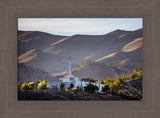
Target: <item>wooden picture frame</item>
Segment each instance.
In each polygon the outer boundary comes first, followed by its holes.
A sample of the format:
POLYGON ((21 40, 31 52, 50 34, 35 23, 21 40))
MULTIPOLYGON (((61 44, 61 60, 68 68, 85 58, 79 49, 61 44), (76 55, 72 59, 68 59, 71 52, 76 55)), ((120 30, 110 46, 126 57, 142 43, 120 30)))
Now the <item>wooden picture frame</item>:
POLYGON ((159 118, 160 114, 159 110, 160 108, 160 104, 159 100, 160 94, 159 80, 160 60, 159 46, 160 42, 159 37, 160 39, 160 17, 159 13, 160 9, 160 1, 156 0, 120 0, 116 1, 102 0, 49 0, 11 0, 13 1, 5 0, 0 0, 0 51, 1 49, 0 58, 0 118, 21 118, 19 117, 27 118, 34 118, 55 117, 62 118, 60 117, 71 118, 91 118, 89 117, 95 118, 99 117, 104 118, 119 118, 123 117, 132 118, 159 118), (144 39, 143 56, 143 68, 144 72, 143 87, 143 101, 18 101, 17 98, 17 28, 18 24, 17 22, 19 17, 34 18, 42 18, 46 17, 59 18, 97 18, 95 17, 104 18, 120 18, 129 18, 133 17, 138 18, 138 17, 143 18, 143 35, 144 39))

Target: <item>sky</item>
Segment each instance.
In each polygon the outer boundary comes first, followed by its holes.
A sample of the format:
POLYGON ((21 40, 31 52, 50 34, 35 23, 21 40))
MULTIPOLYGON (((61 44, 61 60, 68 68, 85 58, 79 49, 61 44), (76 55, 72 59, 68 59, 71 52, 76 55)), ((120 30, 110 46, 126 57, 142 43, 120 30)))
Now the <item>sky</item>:
POLYGON ((18 18, 18 30, 25 31, 40 31, 49 33, 57 35, 71 36, 72 35, 78 34, 95 35, 99 35, 106 34, 113 31, 118 29, 132 31, 141 28, 143 23, 142 18, 18 18))

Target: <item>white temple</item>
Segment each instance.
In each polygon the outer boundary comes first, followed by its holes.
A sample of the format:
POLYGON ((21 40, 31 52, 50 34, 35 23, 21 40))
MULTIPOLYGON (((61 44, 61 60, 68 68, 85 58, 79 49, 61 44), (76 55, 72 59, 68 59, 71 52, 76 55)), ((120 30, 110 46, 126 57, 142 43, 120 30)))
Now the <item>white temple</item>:
POLYGON ((64 75, 64 77, 58 79, 60 80, 51 81, 47 81, 47 85, 49 88, 56 89, 60 87, 58 87, 60 83, 61 82, 65 84, 65 89, 66 87, 70 87, 70 86, 72 82, 74 86, 76 89, 79 84, 79 80, 78 77, 74 77, 74 75, 72 75, 71 67, 70 56, 68 56, 68 71, 66 75, 64 75))
MULTIPOLYGON (((74 75, 72 75, 71 67, 70 56, 68 56, 68 71, 66 75, 64 75, 64 77, 58 79, 60 80, 51 81, 47 81, 47 86, 51 89, 59 89, 59 86, 60 82, 64 83, 65 85, 65 87, 63 88, 70 87, 71 83, 73 83, 74 87, 75 88, 79 88, 80 90, 84 90, 84 87, 88 85, 89 83, 90 82, 80 81, 79 81, 78 77, 74 77, 74 75)), ((102 91, 102 87, 105 85, 103 84, 94 83, 92 84, 98 86, 99 90, 96 92, 100 92, 102 91)))
POLYGON ((70 56, 68 56, 68 73, 66 75, 65 74, 63 78, 59 78, 59 80, 63 81, 61 82, 65 84, 65 87, 70 87, 70 85, 72 82, 75 88, 79 85, 79 83, 78 85, 79 81, 78 77, 74 77, 74 75, 72 75, 71 67, 70 56))

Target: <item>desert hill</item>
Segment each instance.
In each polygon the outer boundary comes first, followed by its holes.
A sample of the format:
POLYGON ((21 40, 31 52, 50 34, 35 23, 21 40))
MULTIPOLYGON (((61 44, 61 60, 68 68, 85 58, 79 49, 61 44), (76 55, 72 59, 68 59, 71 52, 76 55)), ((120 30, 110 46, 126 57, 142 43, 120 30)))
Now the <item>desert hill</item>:
MULTIPOLYGON (((80 68, 74 72, 74 75, 80 77, 78 78, 90 77, 92 73, 92 78, 99 79, 105 79, 109 76, 115 77, 120 75, 123 73, 129 73, 135 68, 142 68, 142 43, 143 45, 142 29, 137 29, 139 30, 132 31, 116 30, 110 33, 102 35, 84 35, 62 36, 54 35, 42 32, 34 31, 35 32, 29 31, 18 31, 18 63, 25 65, 25 68, 31 68, 33 73, 34 78, 32 79, 38 80, 35 75, 38 74, 45 78, 54 78, 54 75, 59 75, 56 73, 64 73, 67 69, 67 57, 71 55, 72 68, 79 66, 80 68), (95 62, 82 68, 80 67, 83 61, 84 62, 88 60, 94 60, 95 62), (36 71, 38 69, 43 70, 45 74, 40 73, 36 71)), ((20 73, 24 75, 19 78, 19 81, 25 80, 27 83, 27 78, 29 78, 27 69, 20 73)), ((23 69, 23 66, 19 66, 19 69, 23 69)))
POLYGON ((61 39, 67 37, 65 36, 52 35, 50 34, 38 31, 18 31, 18 46, 19 50, 18 55, 20 55, 24 53, 33 49, 37 49, 42 50, 46 47, 47 47, 53 43, 54 43, 60 40, 61 39))

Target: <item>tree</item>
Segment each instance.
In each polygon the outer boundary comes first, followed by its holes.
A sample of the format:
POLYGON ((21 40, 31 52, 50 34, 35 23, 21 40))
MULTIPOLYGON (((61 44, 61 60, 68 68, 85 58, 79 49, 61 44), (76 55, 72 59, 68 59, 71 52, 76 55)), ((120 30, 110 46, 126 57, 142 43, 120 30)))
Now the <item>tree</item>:
POLYGON ((47 84, 45 83, 41 84, 39 84, 38 87, 39 90, 43 90, 48 89, 47 84))
POLYGON ((115 87, 121 87, 119 86, 123 83, 122 82, 121 78, 116 78, 114 82, 113 83, 115 87))
POLYGON ((44 81, 40 81, 40 83, 45 84, 43 83, 47 83, 47 80, 42 80, 44 81))
POLYGON ((108 92, 106 91, 110 90, 109 85, 104 85, 106 86, 102 87, 102 92, 108 92))
POLYGON ((142 69, 138 69, 137 74, 140 80, 141 79, 143 78, 143 73, 142 69))
POLYGON ((85 87, 84 87, 86 92, 91 93, 96 93, 94 92, 99 89, 98 88, 97 86, 90 83, 85 87))
POLYGON ((137 77, 137 73, 135 69, 134 69, 132 74, 129 75, 129 79, 132 80, 136 79, 134 78, 137 77))
POLYGON ((29 83, 24 83, 23 85, 22 83, 21 90, 30 90, 30 88, 28 84, 29 83))
POLYGON ((28 83, 28 87, 29 85, 30 90, 34 90, 35 87, 36 89, 36 84, 33 80, 33 82, 28 83))
POLYGON ((90 80, 90 84, 91 82, 94 83, 94 82, 93 78, 90 78, 89 82, 90 80))
POLYGON ((101 79, 100 84, 105 84, 103 80, 102 81, 101 79))
POLYGON ((105 85, 108 85, 111 91, 114 91, 115 85, 113 84, 114 80, 113 81, 112 77, 107 77, 109 78, 104 81, 105 85))
POLYGON ((66 86, 65 91, 69 91, 69 87, 67 87, 66 86))
POLYGON ((22 83, 19 83, 18 86, 18 90, 21 90, 22 83))
POLYGON ((113 82, 113 81, 112 77, 108 77, 104 82, 107 86, 108 85, 113 82))
POLYGON ((142 74, 142 72, 143 72, 141 68, 137 70, 137 74, 142 74))
POLYGON ((119 89, 118 94, 118 95, 122 96, 120 95, 123 95, 123 93, 121 89, 119 89))
POLYGON ((126 79, 126 78, 124 74, 122 74, 121 78, 124 83, 126 79))
POLYGON ((114 86, 113 82, 109 84, 109 87, 113 94, 115 88, 115 84, 114 86))
POLYGON ((59 86, 61 90, 64 88, 65 84, 61 82, 60 82, 59 86))
POLYGON ((73 85, 75 84, 71 83, 69 88, 71 89, 75 86, 73 85))
POLYGON ((137 73, 135 69, 134 68, 132 75, 134 79, 137 75, 137 73))

